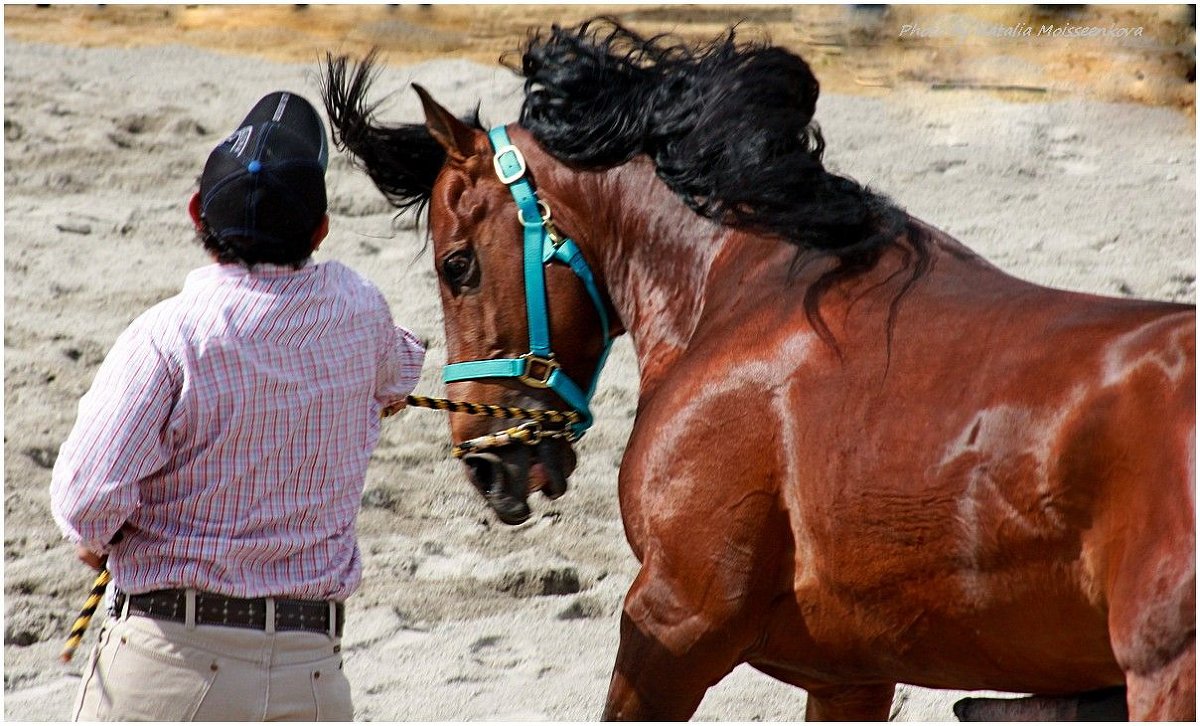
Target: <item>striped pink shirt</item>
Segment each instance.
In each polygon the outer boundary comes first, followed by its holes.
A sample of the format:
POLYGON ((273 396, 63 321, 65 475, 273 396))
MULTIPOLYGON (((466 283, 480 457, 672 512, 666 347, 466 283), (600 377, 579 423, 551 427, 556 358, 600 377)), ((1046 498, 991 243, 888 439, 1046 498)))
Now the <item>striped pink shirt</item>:
POLYGON ((67 538, 94 551, 110 551, 108 565, 118 588, 133 593, 187 586, 235 597, 277 596, 345 600, 360 584, 361 564, 355 528, 368 461, 379 437, 381 407, 411 392, 419 377, 425 350, 409 331, 394 325, 385 299, 372 284, 339 262, 311 263, 299 270, 260 264, 253 273, 237 265, 213 265, 191 272, 180 294, 156 305, 137 319, 117 340, 79 406, 79 417, 55 464, 51 487, 52 513, 67 538), (106 544, 128 522, 125 540, 110 548, 106 544))

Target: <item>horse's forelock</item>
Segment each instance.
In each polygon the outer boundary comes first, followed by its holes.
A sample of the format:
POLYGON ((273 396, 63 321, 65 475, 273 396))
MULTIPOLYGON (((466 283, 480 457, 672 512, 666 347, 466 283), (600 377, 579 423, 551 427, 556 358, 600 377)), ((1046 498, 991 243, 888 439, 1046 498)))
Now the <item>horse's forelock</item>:
MULTIPOLYGON (((367 94, 374 79, 377 51, 373 50, 355 66, 344 56, 335 58, 328 54, 321 90, 335 145, 349 152, 390 202, 401 211, 415 207, 419 215, 429 203, 435 181, 446 160, 446 152, 429 133, 424 123, 412 124, 381 125, 375 122, 373 115, 379 103, 367 104, 367 94)), ((470 122, 479 125, 473 116, 470 122)))

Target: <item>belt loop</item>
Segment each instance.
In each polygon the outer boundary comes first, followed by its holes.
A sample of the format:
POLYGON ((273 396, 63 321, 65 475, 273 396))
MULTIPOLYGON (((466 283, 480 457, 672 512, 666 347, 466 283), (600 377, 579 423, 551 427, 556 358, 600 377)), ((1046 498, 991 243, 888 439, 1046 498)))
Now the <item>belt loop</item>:
POLYGON ((185 604, 185 628, 193 631, 196 627, 196 611, 197 607, 196 596, 196 590, 193 588, 186 588, 184 592, 185 604))
POLYGON ((127 620, 130 607, 131 597, 128 593, 121 592, 120 595, 123 596, 123 600, 118 617, 119 620, 127 620))
POLYGON ((276 631, 276 599, 268 596, 265 600, 265 606, 266 612, 264 629, 266 634, 274 634, 276 631))
POLYGON ((328 622, 328 633, 330 638, 336 640, 337 636, 337 603, 330 599, 328 602, 329 617, 328 622))

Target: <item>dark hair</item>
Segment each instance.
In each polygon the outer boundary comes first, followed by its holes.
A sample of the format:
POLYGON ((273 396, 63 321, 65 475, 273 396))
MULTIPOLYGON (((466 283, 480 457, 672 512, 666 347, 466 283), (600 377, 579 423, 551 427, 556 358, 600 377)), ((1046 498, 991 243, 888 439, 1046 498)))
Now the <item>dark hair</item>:
POLYGON ((911 272, 892 305, 887 335, 900 298, 932 267, 926 238, 892 202, 847 178, 827 172, 821 163, 825 140, 812 120, 820 86, 803 58, 763 42, 738 43, 735 28, 707 44, 691 45, 665 34, 644 38, 610 18, 596 18, 569 29, 553 25, 548 34, 533 33, 524 45, 518 72, 526 77, 520 121, 554 157, 583 168, 609 168, 644 153, 654 161, 658 176, 695 212, 722 224, 775 236, 797 246, 792 272, 813 256, 800 254, 809 250, 833 255, 838 264, 819 278, 805 294, 805 310, 821 338, 837 347, 819 312, 820 296, 836 283, 874 268, 886 248, 899 245, 904 232, 910 247, 902 249, 911 272))
POLYGON ((289 266, 295 269, 302 268, 312 253, 311 232, 308 239, 302 241, 298 238, 290 240, 254 238, 238 235, 216 235, 202 219, 200 229, 197 234, 198 240, 207 252, 219 262, 226 264, 239 264, 249 268, 262 263, 289 266))

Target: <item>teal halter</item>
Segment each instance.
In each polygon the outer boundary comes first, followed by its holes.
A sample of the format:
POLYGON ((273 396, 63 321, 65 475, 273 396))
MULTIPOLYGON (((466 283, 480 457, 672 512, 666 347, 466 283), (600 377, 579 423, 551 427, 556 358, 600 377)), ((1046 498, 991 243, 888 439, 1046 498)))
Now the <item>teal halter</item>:
POLYGON ((538 199, 535 191, 525 177, 526 165, 523 155, 510 141, 504 126, 497 126, 488 133, 494 150, 494 166, 499 179, 509 187, 518 208, 518 217, 524 229, 524 282, 529 332, 529 352, 516 358, 489 359, 447 364, 443 374, 445 383, 486 378, 515 378, 529 387, 550 389, 583 416, 583 421, 568 426, 572 440, 579 438, 594 423, 589 404, 613 341, 610 337, 608 316, 594 277, 576 243, 559 232, 552 222, 549 206, 538 199), (586 392, 573 382, 560 367, 550 346, 549 320, 546 294, 545 265, 555 261, 565 263, 582 282, 598 313, 604 337, 604 349, 586 392))

